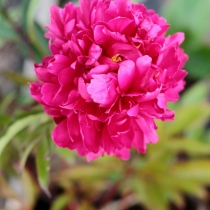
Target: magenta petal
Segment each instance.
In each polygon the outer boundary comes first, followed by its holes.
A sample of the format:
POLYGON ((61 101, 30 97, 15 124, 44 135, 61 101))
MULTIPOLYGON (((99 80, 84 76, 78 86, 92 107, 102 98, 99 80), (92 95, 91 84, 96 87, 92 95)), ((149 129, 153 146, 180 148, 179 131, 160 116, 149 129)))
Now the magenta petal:
POLYGON ((57 125, 52 134, 53 139, 58 146, 76 150, 80 156, 86 156, 89 161, 105 154, 127 160, 130 156, 129 151, 133 146, 138 152, 145 153, 147 144, 156 143, 158 139, 154 120, 173 120, 174 112, 167 108, 167 102, 178 100, 178 93, 184 88, 186 72, 182 69, 188 57, 180 46, 184 39, 184 33, 177 33, 168 37, 166 33, 169 26, 166 21, 152 10, 148 10, 143 4, 134 3, 130 0, 80 0, 80 6, 69 3, 62 8, 53 5, 50 10, 50 24, 46 27, 48 30, 45 36, 49 39, 49 46, 52 55, 44 57, 41 63, 34 65, 37 78, 42 81, 30 83, 31 95, 37 102, 43 105, 45 113, 51 116, 57 125))
POLYGON ((157 98, 159 100, 157 102, 159 107, 165 109, 166 109, 166 105, 167 101, 165 95, 166 94, 160 93, 157 98))
POLYGON ((91 69, 89 73, 87 75, 91 80, 92 76, 92 75, 97 74, 103 74, 107 72, 109 68, 110 67, 106 64, 104 65, 99 65, 91 69))
POLYGON ((113 137, 111 138, 118 142, 122 142, 121 143, 120 147, 117 148, 121 148, 121 145, 125 146, 127 149, 131 149, 132 147, 133 140, 134 136, 134 133, 133 128, 131 128, 127 131, 123 132, 119 132, 117 136, 115 137, 113 137))
POLYGON ((141 57, 139 57, 136 62, 136 67, 139 73, 140 77, 144 77, 146 74, 151 65, 152 61, 152 58, 147 55, 141 57))
POLYGON ((136 62, 136 67, 137 73, 136 71, 135 79, 133 85, 133 91, 138 91, 140 87, 141 88, 145 88, 144 87, 148 82, 152 75, 153 71, 154 70, 150 70, 151 65, 152 61, 151 57, 148 56, 148 55, 144 55, 146 56, 139 57, 136 62))
POLYGON ((62 147, 69 147, 69 145, 71 142, 71 140, 69 136, 67 123, 67 119, 64 120, 58 124, 54 130, 53 130, 52 134, 52 138, 57 146, 62 147))
POLYGON ((112 31, 117 32, 124 33, 124 30, 134 21, 124 17, 118 17, 114 19, 112 19, 112 20, 108 22, 108 25, 111 30, 112 31))
POLYGON ((119 42, 116 42, 111 45, 110 46, 107 50, 107 54, 111 57, 116 55, 118 54, 127 59, 128 60, 132 60, 134 61, 138 59, 141 54, 136 47, 133 46, 128 44, 119 42))
POLYGON ((127 111, 127 114, 130 116, 137 116, 139 111, 139 104, 136 105, 132 107, 132 108, 127 111))
POLYGON ((56 109, 51 107, 45 106, 44 105, 44 110, 48 115, 58 118, 63 117, 62 113, 61 113, 60 109, 56 109))
POLYGON ((116 157, 121 158, 124 160, 128 160, 130 157, 130 153, 129 149, 125 148, 123 148, 119 150, 117 149, 115 152, 116 157))
POLYGON ((42 104, 44 104, 42 100, 42 96, 41 91, 43 85, 42 84, 38 82, 33 82, 35 83, 29 83, 30 85, 30 92, 33 98, 37 101, 42 104))
MULTIPOLYGON (((53 32, 56 36, 61 37, 63 36, 64 29, 63 27, 63 23, 60 16, 60 10, 61 10, 58 6, 54 5, 52 5, 50 9, 51 19, 51 24, 45 27, 48 29, 53 32)), ((48 37, 47 35, 46 37, 48 37)))
POLYGON ((180 32, 175 33, 174 35, 170 36, 167 38, 168 42, 168 46, 172 47, 176 47, 179 43, 179 45, 184 41, 184 37, 185 37, 184 33, 180 32))
POLYGON ((137 101, 139 102, 143 102, 152 100, 158 97, 159 94, 161 90, 161 88, 159 88, 155 89, 153 92, 148 92, 145 94, 141 96, 137 97, 136 98, 137 101))
POLYGON ((89 152, 87 155, 87 161, 89 162, 99 157, 104 155, 104 152, 101 150, 103 149, 99 150, 99 152, 95 154, 96 153, 89 152))
POLYGON ((91 102, 92 100, 88 92, 87 91, 87 86, 84 82, 84 79, 80 77, 78 81, 78 90, 80 94, 82 97, 83 98, 88 102, 91 102))
POLYGON ((80 143, 81 145, 82 141, 82 137, 80 131, 80 126, 78 118, 78 115, 74 113, 72 113, 72 114, 68 116, 68 122, 67 120, 68 126, 68 128, 69 136, 72 142, 74 142, 75 146, 76 149, 76 146, 80 143))
POLYGON ((89 56, 95 59, 96 61, 98 59, 102 52, 102 50, 100 46, 95 44, 91 44, 93 45, 91 46, 89 52, 89 56))
POLYGON ((87 150, 94 153, 98 153, 99 149, 100 141, 99 142, 100 136, 100 134, 96 128, 95 125, 94 121, 90 120, 85 114, 80 114, 79 117, 80 129, 83 140, 84 145, 87 150))
POLYGON ((71 33, 75 26, 75 19, 73 19, 69 21, 65 26, 65 30, 66 34, 67 34, 71 33))
POLYGON ((135 119, 133 119, 131 123, 132 126, 135 132, 134 138, 133 141, 133 145, 136 149, 137 151, 143 153, 143 155, 146 151, 146 143, 144 137, 144 132, 141 128, 137 123, 135 119))
POLYGON ((112 105, 117 99, 118 95, 116 88, 116 78, 115 74, 111 74, 105 75, 106 74, 103 74, 99 75, 94 75, 92 76, 93 78, 87 88, 87 91, 91 96, 94 102, 98 103, 103 107, 108 107, 112 105))
POLYGON ((131 85, 133 82, 133 81, 135 74, 135 64, 134 62, 130 60, 126 60, 126 61, 120 63, 120 67, 118 73, 118 78, 119 86, 121 91, 124 92, 128 91, 131 86, 131 85))
POLYGON ((144 116, 141 117, 136 120, 136 121, 139 127, 142 131, 144 134, 144 142, 147 143, 157 143, 158 139, 158 136, 156 132, 155 131, 155 127, 154 120, 144 116))
POLYGON ((69 57, 61 55, 55 55, 53 60, 50 62, 48 66, 49 72, 55 75, 58 75, 60 71, 69 67, 71 63, 71 59, 70 61, 69 57))
POLYGON ((103 30, 106 28, 102 25, 97 25, 94 30, 94 38, 97 44, 102 44, 106 41, 105 34, 104 35, 103 30))
POLYGON ((113 42, 113 40, 116 42, 120 42, 121 44, 126 42, 126 38, 124 34, 123 35, 117 32, 113 32, 109 30, 103 25, 97 25, 94 29, 94 37, 95 41, 97 44, 101 44, 106 48, 109 46, 107 45, 113 42))
POLYGON ((63 108, 68 108, 65 106, 71 104, 75 102, 79 99, 80 96, 78 90, 74 89, 71 91, 70 92, 68 95, 68 98, 66 102, 66 103, 63 104, 63 108))
POLYGON ((153 25, 149 31, 148 30, 148 35, 150 38, 154 38, 158 36, 158 34, 161 30, 161 27, 159 25, 155 24, 153 24, 153 25))
POLYGON ((168 89, 165 93, 166 97, 168 101, 177 101, 179 97, 178 92, 171 88, 172 89, 168 89))
POLYGON ((73 82, 75 77, 75 70, 71 68, 66 68, 68 69, 64 69, 59 73, 58 78, 58 80, 61 85, 72 85, 73 82))
POLYGON ((60 86, 56 84, 49 83, 45 83, 42 87, 41 91, 42 95, 43 95, 42 100, 45 101, 46 104, 51 105, 53 104, 53 101, 56 96, 57 95, 60 88, 60 86))
POLYGON ((109 67, 109 71, 113 71, 118 69, 119 68, 119 64, 113 61, 109 58, 104 56, 102 56, 99 58, 99 62, 104 65, 108 65, 109 67))
POLYGON ((104 150, 108 155, 112 155, 119 146, 119 144, 115 141, 113 141, 111 137, 107 128, 108 127, 104 127, 102 134, 102 143, 104 150))

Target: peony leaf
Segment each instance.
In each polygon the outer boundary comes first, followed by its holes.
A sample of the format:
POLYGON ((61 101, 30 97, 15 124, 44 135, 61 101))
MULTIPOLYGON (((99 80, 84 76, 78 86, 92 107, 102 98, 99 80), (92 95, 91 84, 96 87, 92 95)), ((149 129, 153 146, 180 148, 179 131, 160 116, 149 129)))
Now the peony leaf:
POLYGON ((210 161, 208 160, 191 160, 191 161, 180 163, 177 164, 171 168, 172 173, 179 179, 182 180, 189 180, 192 182, 199 182, 199 184, 205 184, 210 183, 210 161))
POLYGON ((70 150, 66 148, 54 147, 54 153, 55 151, 57 155, 64 160, 68 162, 74 162, 75 152, 70 150))
POLYGON ((166 126, 166 133, 172 135, 178 134, 179 133, 184 130, 189 126, 198 121, 202 118, 200 117, 204 117, 206 118, 210 113, 210 109, 206 104, 202 103, 197 103, 199 104, 194 104, 186 106, 179 107, 176 111, 176 116, 174 121, 170 123, 166 126))
POLYGON ((27 6, 27 8, 25 12, 26 12, 26 26, 27 32, 29 32, 29 34, 30 38, 34 39, 35 38, 34 35, 35 35, 34 32, 34 17, 35 11, 37 6, 40 1, 41 0, 30 0, 30 1, 27 6), (32 31, 29 31, 30 29, 32 31))
POLYGON ((209 60, 210 48, 209 44, 207 47, 207 44, 203 44, 205 45, 199 45, 199 48, 191 52, 189 52, 190 59, 188 63, 187 61, 186 68, 187 69, 189 69, 189 75, 195 79, 209 77, 210 75, 210 65, 209 60))
POLYGON ((209 1, 205 0, 195 1, 188 0, 182 1, 184 0, 178 0, 174 1, 170 0, 165 5, 163 9, 163 16, 167 18, 168 22, 172 25, 170 32, 176 32, 185 29, 191 32, 193 36, 201 41, 202 41, 203 37, 207 32, 209 28, 209 20, 210 16, 209 9, 210 4, 209 1), (188 12, 186 14, 186 8, 188 12))
POLYGON ((37 139, 33 141, 32 141, 27 147, 25 151, 23 153, 22 157, 20 161, 20 169, 22 172, 23 168, 24 170, 25 164, 29 155, 33 149, 40 140, 41 139, 37 139))
POLYGON ((38 179, 40 186, 49 197, 50 195, 50 193, 48 189, 49 178, 50 162, 50 157, 48 155, 48 150, 49 150, 46 139, 43 139, 37 151, 36 156, 36 166, 38 177, 38 179))
POLYGON ((21 2, 22 16, 22 26, 25 31, 26 31, 27 27, 27 23, 28 19, 27 21, 28 8, 30 3, 30 1, 26 0, 22 0, 21 2))
POLYGON ((33 0, 27 1, 29 0, 23 0, 22 3, 23 15, 22 20, 22 24, 26 34, 28 36, 31 46, 29 47, 33 49, 26 49, 24 50, 28 52, 24 52, 26 56, 30 55, 33 59, 35 59, 38 64, 41 61, 42 57, 48 54, 49 54, 48 46, 47 41, 44 37, 44 31, 40 25, 36 22, 34 17, 37 6, 40 1, 41 0, 33 0))
POLYGON ((163 146, 164 147, 172 152, 177 152, 175 153, 181 152, 185 152, 191 155, 206 155, 210 154, 210 147, 207 146, 207 144, 203 143, 199 140, 191 139, 174 139, 170 141, 164 141, 163 146))
POLYGON ((110 166, 110 169, 106 167, 100 169, 100 171, 99 171, 97 166, 91 165, 83 165, 81 166, 76 166, 72 168, 62 171, 58 177, 59 179, 59 177, 63 179, 69 179, 78 180, 85 179, 91 181, 91 180, 93 181, 97 179, 100 179, 104 177, 108 177, 112 174, 109 173, 109 170, 112 170, 110 166))
POLYGON ((6 110, 15 98, 16 96, 14 92, 11 92, 13 93, 9 93, 7 96, 6 95, 2 101, 1 99, 0 109, 0 113, 5 114, 6 110))
POLYGON ((179 31, 185 31, 186 40, 183 45, 190 58, 185 67, 189 73, 189 77, 193 77, 195 79, 201 78, 205 78, 206 76, 210 75, 210 70, 209 72, 210 67, 209 60, 210 45, 208 37, 209 37, 209 30, 210 28, 209 23, 210 15, 209 10, 210 4, 209 0, 192 1, 190 0, 178 0, 174 1, 170 0, 165 5, 163 8, 163 15, 171 26, 169 30, 169 34, 179 31))
POLYGON ((41 28, 38 23, 35 22, 34 18, 34 14, 36 10, 37 6, 40 1, 41 0, 30 0, 30 4, 29 2, 27 9, 26 22, 26 31, 28 35, 30 40, 33 44, 33 47, 39 52, 41 56, 44 56, 48 54, 49 52, 49 51, 45 49, 47 49, 46 42, 47 44, 47 40, 44 37, 44 32, 41 28), (41 37, 41 42, 40 40, 41 37), (44 42, 44 46, 43 44, 44 42))
MULTIPOLYGON (((27 207, 32 210, 36 203, 39 191, 37 184, 35 183, 33 178, 28 170, 23 170, 22 177, 21 175, 22 180, 22 184, 24 189, 24 195, 23 195, 25 199, 27 207)), ((24 206, 23 208, 20 209, 24 209, 24 206)))
POLYGON ((151 181, 146 180, 142 180, 142 178, 135 178, 137 179, 133 180, 133 188, 136 193, 136 195, 141 203, 146 206, 150 209, 163 210, 167 210, 167 198, 164 191, 164 188, 163 188, 156 183, 150 180, 151 181))
POLYGON ((50 209, 51 210, 60 210, 65 208, 70 202, 75 200, 75 198, 69 193, 65 194, 63 194, 59 196, 54 200, 50 209))
POLYGON ((5 21, 2 14, 0 17, 0 38, 3 39, 10 40, 8 39, 13 40, 18 40, 18 36, 14 30, 6 20, 5 21))
POLYGON ((49 118, 43 113, 38 113, 40 114, 30 115, 25 117, 21 119, 17 120, 12 124, 9 126, 6 132, 0 139, 0 156, 1 156, 4 149, 11 140, 22 130, 31 124, 33 124, 39 122, 39 123, 46 122, 49 118))
POLYGON ((2 73, 4 77, 5 77, 11 81, 19 85, 24 86, 28 86, 28 82, 30 82, 35 81, 31 78, 29 78, 19 73, 10 71, 5 71, 2 73))
POLYGON ((1 115, 0 113, 0 125, 4 125, 8 123, 9 121, 10 123, 10 116, 6 115, 1 115))
POLYGON ((208 86, 207 82, 203 81, 201 81, 197 83, 190 88, 185 91, 179 101, 178 104, 183 105, 190 105, 194 103, 202 102, 202 101, 206 100, 206 99, 208 95, 208 86))
POLYGON ((42 54, 45 56, 45 55, 49 55, 50 53, 48 43, 48 41, 44 36, 45 31, 44 30, 40 24, 36 22, 34 24, 36 37, 35 44, 36 46, 38 43, 39 49, 40 49, 42 54))

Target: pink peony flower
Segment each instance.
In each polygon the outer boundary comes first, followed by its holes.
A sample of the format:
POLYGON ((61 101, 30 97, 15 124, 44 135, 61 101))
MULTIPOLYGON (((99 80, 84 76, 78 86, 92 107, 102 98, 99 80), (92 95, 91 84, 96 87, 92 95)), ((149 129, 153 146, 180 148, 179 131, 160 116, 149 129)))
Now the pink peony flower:
POLYGON ((187 58, 180 46, 184 39, 184 33, 177 33, 171 36, 164 37, 169 26, 164 18, 160 17, 152 10, 147 10, 144 5, 131 3, 127 0, 80 0, 80 7, 69 3, 62 9, 54 5, 51 8, 51 23, 46 27, 49 31, 45 36, 50 40, 49 44, 52 55, 44 58, 41 64, 35 66, 35 72, 40 81, 30 84, 31 94, 35 100, 42 104, 46 113, 54 118, 56 126, 52 134, 52 138, 57 146, 68 148, 72 150, 76 149, 81 156, 87 156, 89 161, 105 154, 114 155, 125 160, 129 159, 129 150, 134 147, 139 153, 145 153, 147 144, 154 143, 158 141, 154 119, 167 120, 173 120, 174 112, 167 109, 167 102, 178 100, 178 94, 183 88, 185 83, 183 79, 187 75, 186 71, 182 70, 187 58))

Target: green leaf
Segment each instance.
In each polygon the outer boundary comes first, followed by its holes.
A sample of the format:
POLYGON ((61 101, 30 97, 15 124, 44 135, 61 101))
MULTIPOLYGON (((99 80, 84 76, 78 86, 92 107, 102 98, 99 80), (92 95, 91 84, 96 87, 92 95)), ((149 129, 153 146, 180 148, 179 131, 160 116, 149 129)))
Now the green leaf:
MULTIPOLYGON (((22 174, 21 175, 23 189, 24 195, 23 195, 25 199, 25 205, 27 205, 28 209, 33 209, 37 201, 37 200, 39 193, 39 189, 31 174, 28 170, 24 170, 22 174)), ((22 208, 20 209, 25 209, 23 208, 22 208)))
POLYGON ((93 165, 82 165, 80 166, 76 166, 72 168, 62 171, 59 177, 67 178, 68 179, 79 180, 84 178, 92 180, 99 178, 106 177, 110 175, 109 170, 106 168, 105 167, 100 169, 100 171, 99 171, 97 166, 93 165))
POLYGON ((29 34, 29 35, 32 39, 33 41, 34 37, 34 17, 35 11, 39 2, 41 1, 39 0, 30 0, 26 6, 27 6, 25 10, 26 14, 26 23, 27 31, 29 34))
POLYGON ((208 0, 193 1, 189 0, 169 0, 163 8, 163 15, 171 26, 169 30, 169 34, 173 34, 176 32, 181 31, 185 33, 185 40, 182 46, 185 50, 189 56, 189 60, 186 64, 185 68, 189 73, 187 77, 191 77, 195 79, 201 78, 205 78, 205 77, 210 75, 210 71, 209 56, 210 50, 209 33, 210 27, 209 23, 210 15, 209 9, 210 5, 210 1, 208 0))
POLYGON ((164 192, 164 189, 148 177, 148 179, 143 179, 139 177, 140 178, 134 178, 132 181, 133 185, 133 189, 136 193, 136 195, 140 202, 141 203, 147 207, 149 209, 154 210, 152 209, 161 210, 166 210, 168 209, 167 204, 167 198, 164 192))
POLYGON ((48 41, 49 40, 44 37, 45 31, 39 23, 35 22, 34 24, 36 25, 34 25, 35 29, 36 39, 35 43, 36 45, 39 44, 39 47, 42 52, 43 55, 48 55, 50 54, 48 42, 48 41))
POLYGON ((10 116, 6 115, 0 115, 0 126, 3 125, 3 126, 10 122, 10 116))
MULTIPOLYGON (((201 81, 199 82, 198 82, 194 85, 185 91, 179 101, 178 104, 183 106, 186 105, 197 104, 198 102, 202 102, 206 100, 208 96, 208 86, 207 81, 201 81)), ((209 70, 210 72, 210 69, 209 70)))
POLYGON ((67 194, 63 194, 59 196, 54 200, 50 209, 51 210, 60 210, 65 208, 70 202, 75 200, 75 198, 69 193, 67 194))
POLYGON ((21 20, 22 24, 21 24, 25 32, 27 31, 27 13, 28 15, 27 11, 28 13, 28 8, 30 3, 31 2, 27 0, 23 0, 21 1, 22 15, 22 22, 21 20))
POLYGON ((190 0, 177 0, 175 1, 171 0, 167 2, 163 8, 162 14, 168 21, 171 25, 171 32, 173 33, 177 31, 183 31, 180 29, 186 29, 192 33, 194 38, 196 38, 202 41, 209 28, 209 23, 210 15, 209 10, 210 2, 207 0, 192 1, 190 0))
POLYGON ((66 148, 60 148, 56 146, 54 149, 54 152, 61 158, 69 163, 70 162, 74 163, 72 162, 74 162, 75 154, 76 154, 75 151, 72 151, 66 148))
POLYGON ((191 161, 180 163, 171 168, 172 171, 174 175, 180 179, 190 180, 192 182, 198 182, 201 184, 209 184, 210 182, 210 161, 208 160, 191 160, 191 161))
POLYGON ((26 22, 26 31, 29 37, 29 38, 33 44, 33 46, 38 52, 41 56, 44 56, 48 54, 49 52, 47 44, 47 40, 44 38, 44 34, 43 31, 38 23, 35 22, 34 18, 34 14, 38 4, 41 1, 39 0, 30 0, 30 4, 29 2, 27 9, 26 22), (42 37, 41 39, 39 38, 42 37))
POLYGON ((24 151, 22 156, 20 160, 20 170, 23 171, 25 166, 25 164, 29 155, 33 149, 37 144, 40 140, 41 139, 36 139, 32 141, 27 147, 25 151, 24 151))
POLYGON ((5 21, 1 15, 0 17, 0 37, 1 39, 10 40, 18 40, 18 36, 14 30, 6 20, 5 21))
POLYGON ((35 21, 34 15, 37 6, 40 1, 41 0, 23 0, 22 3, 22 9, 23 13, 22 20, 22 24, 23 28, 29 39, 31 45, 30 48, 21 48, 22 51, 25 56, 30 56, 31 59, 35 60, 35 62, 39 63, 42 59, 42 58, 48 54, 49 54, 48 43, 47 39, 44 38, 44 32, 41 26, 35 21))
POLYGON ((14 92, 9 93, 7 96, 6 95, 2 101, 1 99, 0 109, 0 113, 5 114, 6 111, 9 106, 15 98, 16 96, 14 92))
POLYGON ((29 78, 19 73, 10 71, 5 71, 2 73, 4 77, 5 77, 9 80, 19 85, 24 86, 28 86, 28 82, 30 82, 35 81, 31 78, 29 78))
POLYGON ((49 148, 48 147, 46 139, 44 138, 39 146, 39 147, 36 154, 36 166, 38 177, 38 179, 40 186, 45 192, 49 197, 50 195, 50 193, 48 189, 49 177, 50 163, 50 159, 48 155, 49 148))
POLYGON ((190 76, 196 79, 200 78, 204 78, 208 76, 210 76, 210 64, 209 60, 210 50, 210 46, 202 45, 200 45, 199 48, 189 53, 189 60, 187 63, 185 68, 189 71, 189 76, 190 76))
POLYGON ((163 147, 165 147, 168 152, 168 150, 171 152, 176 153, 181 152, 185 152, 191 155, 206 155, 210 154, 210 148, 207 144, 200 141, 201 140, 189 139, 174 139, 170 141, 164 141, 163 143, 163 147))
POLYGON ((38 113, 40 114, 26 116, 25 118, 20 119, 16 121, 11 125, 8 128, 6 132, 0 139, 0 156, 1 156, 4 149, 11 140, 22 130, 31 124, 33 124, 39 122, 41 124, 43 122, 47 121, 49 119, 46 114, 42 113, 38 113))
POLYGON ((166 130, 165 132, 170 135, 178 134, 186 129, 191 125, 197 121, 198 121, 202 118, 200 117, 206 117, 206 115, 209 115, 210 109, 208 105, 201 103, 197 103, 199 104, 192 104, 187 106, 179 107, 176 111, 175 119, 174 121, 167 124, 166 130))

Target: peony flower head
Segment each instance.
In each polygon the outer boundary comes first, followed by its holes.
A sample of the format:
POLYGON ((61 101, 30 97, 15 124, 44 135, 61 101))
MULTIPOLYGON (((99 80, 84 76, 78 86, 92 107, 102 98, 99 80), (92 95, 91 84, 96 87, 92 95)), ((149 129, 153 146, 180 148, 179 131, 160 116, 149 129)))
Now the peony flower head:
POLYGON ((52 55, 45 57, 40 64, 35 64, 35 71, 39 81, 30 84, 31 94, 35 100, 42 104, 46 113, 54 118, 56 126, 52 134, 52 138, 57 146, 68 148, 72 150, 76 149, 81 156, 87 156, 88 161, 105 154, 114 155, 125 160, 129 159, 129 150, 134 147, 139 153, 145 153, 147 144, 154 143, 158 141, 154 119, 165 120, 173 120, 174 112, 167 109, 167 102, 178 100, 178 94, 183 88, 185 83, 183 79, 187 73, 182 69, 187 59, 186 55, 180 46, 184 39, 184 34, 180 32, 166 38, 165 34, 169 26, 164 18, 158 16, 153 10, 149 10, 142 4, 132 3, 127 0, 80 0, 80 7, 68 2, 63 9, 53 5, 50 10, 51 16, 51 23, 46 27, 48 31, 45 36, 49 39, 49 45, 52 55))

